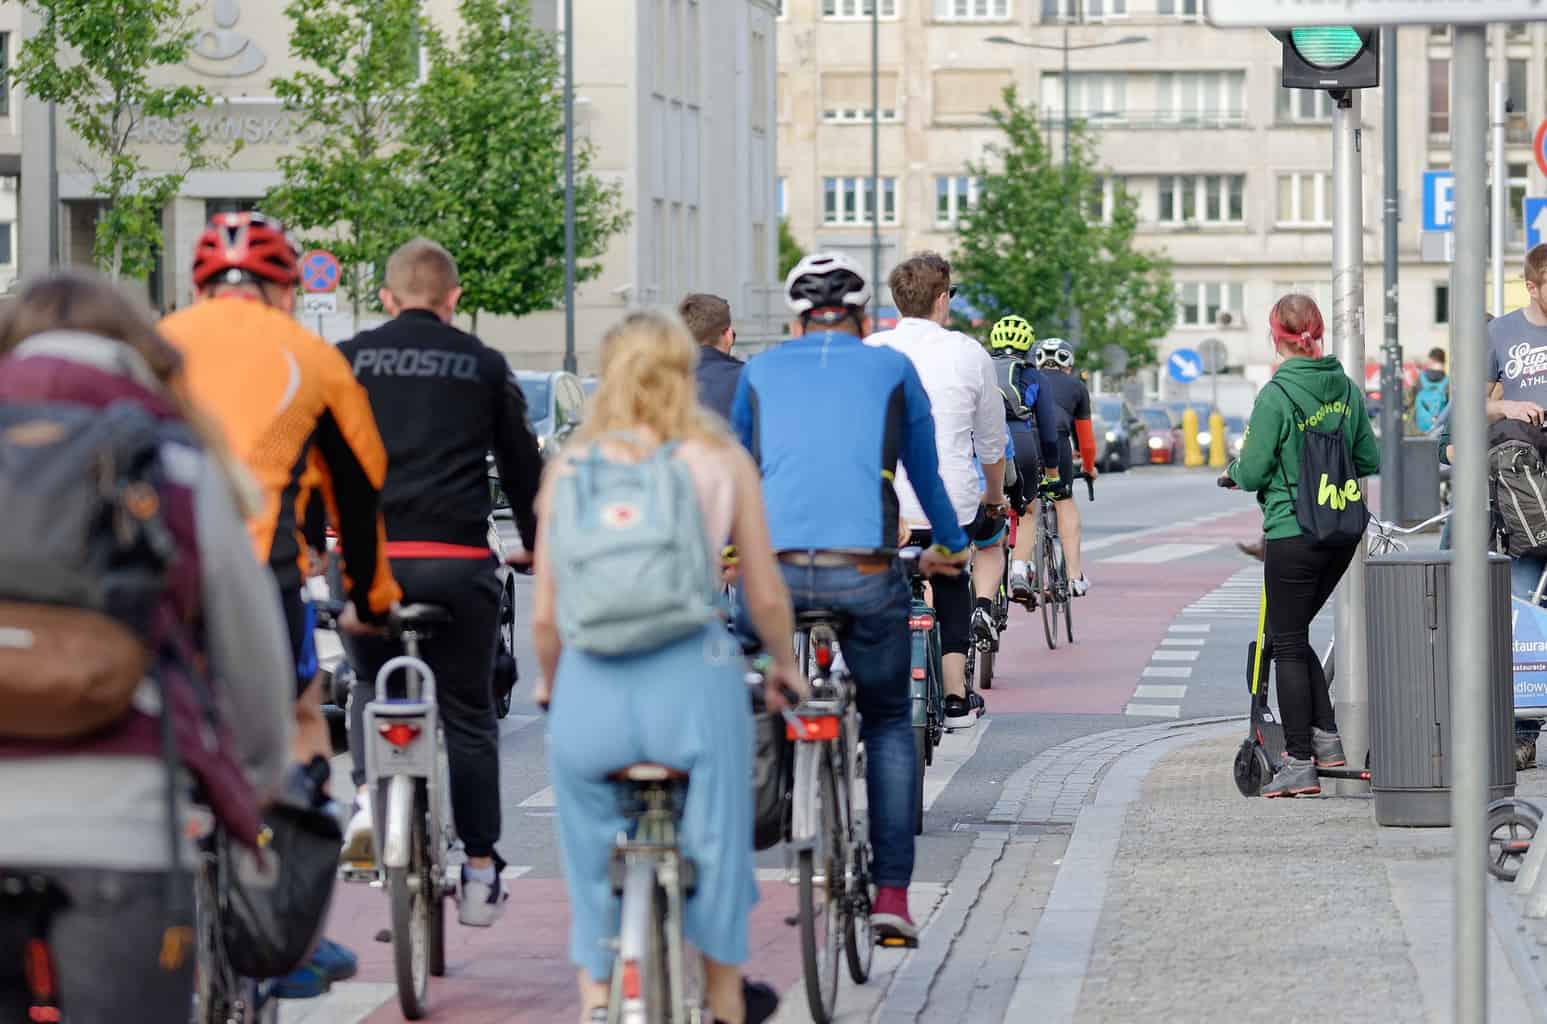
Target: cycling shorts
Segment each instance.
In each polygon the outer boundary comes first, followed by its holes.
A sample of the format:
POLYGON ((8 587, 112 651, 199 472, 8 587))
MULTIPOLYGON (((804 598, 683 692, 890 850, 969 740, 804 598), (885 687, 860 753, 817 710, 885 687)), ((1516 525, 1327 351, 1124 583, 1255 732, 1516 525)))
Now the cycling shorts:
POLYGON ((1040 454, 1040 439, 1032 425, 1018 421, 1011 421, 1010 428, 1013 438, 1015 451, 1014 460, 1019 478, 1017 485, 1023 500, 1018 504, 1023 504, 1026 496, 1035 496, 1037 486, 1043 477, 1043 469, 1040 454))
POLYGON ((286 623, 296 675, 296 697, 300 697, 310 685, 320 669, 315 640, 316 620, 315 608, 296 590, 285 588, 281 590, 281 603, 286 623))
POLYGON ((1008 518, 995 519, 990 517, 987 510, 980 505, 977 515, 971 524, 964 527, 970 539, 977 548, 983 549, 992 547, 1003 540, 1008 530, 1008 518))
POLYGON ((1075 474, 1074 451, 1074 442, 1069 434, 1060 432, 1057 444, 1059 458, 1058 469, 1061 481, 1071 488, 1069 492, 1071 500, 1073 493, 1072 488, 1075 474))

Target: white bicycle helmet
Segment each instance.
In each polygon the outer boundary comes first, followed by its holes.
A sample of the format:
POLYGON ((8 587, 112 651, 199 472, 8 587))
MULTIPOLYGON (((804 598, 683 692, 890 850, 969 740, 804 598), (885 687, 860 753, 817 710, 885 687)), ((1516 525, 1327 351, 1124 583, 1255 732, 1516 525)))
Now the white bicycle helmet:
POLYGON ((872 295, 870 287, 858 263, 842 253, 819 253, 806 256, 791 270, 784 284, 788 308, 798 316, 817 310, 829 311, 812 318, 837 321, 854 309, 863 310, 869 303, 872 295))
POLYGON ((1035 349, 1035 366, 1040 369, 1052 365, 1065 369, 1072 368, 1074 361, 1074 353, 1072 345, 1064 339, 1051 337, 1039 341, 1035 349))

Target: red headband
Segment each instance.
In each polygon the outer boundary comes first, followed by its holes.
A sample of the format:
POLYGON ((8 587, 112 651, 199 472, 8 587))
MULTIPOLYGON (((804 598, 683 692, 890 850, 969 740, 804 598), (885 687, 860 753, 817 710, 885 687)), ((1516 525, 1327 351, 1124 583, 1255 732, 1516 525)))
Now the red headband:
POLYGON ((1299 332, 1293 332, 1282 324, 1279 314, 1279 307, 1275 305, 1269 315, 1269 324, 1274 341, 1307 356, 1318 359, 1322 354, 1321 343, 1324 331, 1324 325, 1319 311, 1312 305, 1305 325, 1306 329, 1299 332))

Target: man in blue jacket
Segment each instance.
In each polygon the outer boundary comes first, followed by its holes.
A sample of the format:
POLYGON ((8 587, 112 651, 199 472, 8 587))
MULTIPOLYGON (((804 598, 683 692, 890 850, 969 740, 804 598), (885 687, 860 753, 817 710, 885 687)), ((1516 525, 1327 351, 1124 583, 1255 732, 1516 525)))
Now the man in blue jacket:
POLYGON ((696 293, 685 296, 677 310, 687 328, 699 344, 699 364, 696 371, 700 403, 725 419, 730 420, 732 402, 745 364, 729 354, 736 338, 729 304, 725 299, 711 294, 696 293))
POLYGON ((833 609, 850 617, 839 639, 856 686, 866 752, 869 823, 876 894, 869 917, 877 935, 915 945, 918 932, 908 912, 907 891, 913 871, 916 794, 910 694, 910 589, 895 555, 899 534, 899 508, 893 481, 900 460, 927 516, 936 546, 925 552, 920 565, 926 573, 955 575, 969 555, 969 541, 940 477, 930 403, 911 361, 897 350, 864 345, 870 288, 857 264, 843 255, 816 254, 801 260, 786 280, 787 302, 796 317, 791 340, 754 358, 744 367, 730 421, 761 467, 769 531, 797 609, 833 609))

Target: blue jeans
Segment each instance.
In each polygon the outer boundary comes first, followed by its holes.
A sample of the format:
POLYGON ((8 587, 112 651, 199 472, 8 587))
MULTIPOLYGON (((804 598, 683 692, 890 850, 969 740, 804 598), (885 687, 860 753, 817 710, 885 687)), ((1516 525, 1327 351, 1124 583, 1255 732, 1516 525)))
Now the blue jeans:
POLYGON ((912 730, 909 674, 911 651, 908 623, 911 595, 900 567, 868 574, 851 567, 810 567, 781 565, 795 608, 841 610, 850 616, 849 626, 838 636, 844 659, 856 684, 862 738, 866 750, 869 827, 875 885, 886 887, 907 887, 914 867, 915 748, 912 730))

